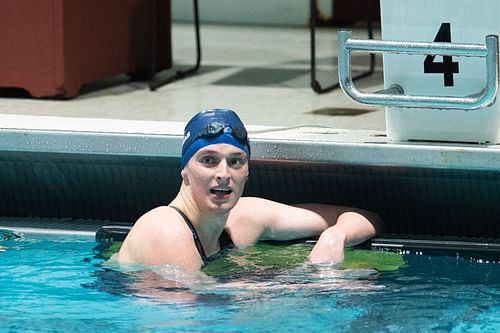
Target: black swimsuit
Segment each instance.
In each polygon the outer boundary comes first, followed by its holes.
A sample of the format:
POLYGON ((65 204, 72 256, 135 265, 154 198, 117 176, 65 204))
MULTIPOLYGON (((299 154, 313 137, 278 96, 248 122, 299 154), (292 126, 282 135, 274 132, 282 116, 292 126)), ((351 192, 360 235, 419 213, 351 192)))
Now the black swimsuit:
MULTIPOLYGON (((195 243, 197 249, 204 264, 206 264, 210 261, 213 256, 207 257, 202 245, 199 237, 192 223, 182 210, 174 206, 169 206, 178 212, 184 220, 187 225, 191 231, 193 235, 193 239, 195 243)), ((228 233, 223 229, 222 233, 219 238, 219 245, 220 249, 219 253, 226 249, 234 247, 234 245, 228 233)))

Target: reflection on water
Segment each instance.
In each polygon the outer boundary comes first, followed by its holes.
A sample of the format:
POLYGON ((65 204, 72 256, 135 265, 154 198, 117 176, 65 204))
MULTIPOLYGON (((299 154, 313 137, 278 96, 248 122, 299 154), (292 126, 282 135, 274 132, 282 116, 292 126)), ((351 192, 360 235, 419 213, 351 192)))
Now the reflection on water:
POLYGON ((7 243, 20 239, 21 237, 20 235, 10 230, 4 229, 0 229, 0 252, 5 252, 8 248, 7 243))
POLYGON ((217 278, 211 277, 202 272, 189 272, 172 265, 161 265, 148 270, 126 271, 120 271, 108 269, 94 273, 98 280, 94 286, 105 292, 127 296, 132 296, 160 303, 199 302, 227 302, 284 297, 289 294, 316 294, 345 291, 369 292, 384 287, 372 283, 378 272, 372 269, 340 270, 330 265, 305 265, 292 269, 269 269, 250 274, 229 278, 217 278))
POLYGON ((208 271, 191 273, 169 265, 147 269, 136 267, 114 267, 95 257, 93 239, 71 236, 52 237, 23 235, 21 239, 0 241, 8 250, 0 254, 0 313, 3 331, 133 332, 176 332, 180 331, 201 332, 261 332, 265 331, 302 332, 417 332, 484 331, 495 332, 500 330, 500 264, 482 263, 463 258, 404 254, 404 265, 397 266, 395 259, 388 265, 375 264, 374 259, 385 261, 390 257, 357 255, 357 265, 362 257, 379 269, 304 264, 294 246, 288 244, 285 256, 290 257, 283 265, 275 259, 280 253, 274 253, 269 259, 258 255, 259 249, 252 249, 247 253, 230 253, 226 259, 232 259, 244 269, 220 265, 231 268, 226 275, 208 271))
MULTIPOLYGON (((500 308, 500 265, 481 263, 458 257, 414 255, 405 255, 405 261, 396 269, 377 270, 370 268, 344 268, 339 265, 304 265, 302 252, 292 246, 283 251, 289 259, 282 266, 275 259, 281 255, 275 252, 269 260, 258 255, 263 248, 252 249, 246 253, 230 253, 213 266, 227 269, 226 274, 214 273, 210 268, 202 272, 188 272, 171 265, 158 266, 147 270, 107 270, 100 272, 98 285, 102 287, 106 285, 123 296, 128 296, 140 305, 151 304, 170 306, 169 313, 173 311, 178 319, 163 328, 175 330, 188 325, 195 331, 243 331, 256 332, 270 330, 305 331, 318 331, 325 330, 357 332, 362 331, 387 331, 402 332, 467 330, 470 326, 472 331, 497 330, 500 326, 496 313, 500 308), (228 264, 228 260, 240 268, 228 264)), ((380 267, 392 267, 396 262, 393 258, 389 265, 380 267)), ((362 258, 351 253, 350 258, 362 258)))
MULTIPOLYGON (((347 269, 338 265, 312 265, 307 263, 307 256, 312 246, 302 243, 283 246, 260 244, 242 251, 234 249, 225 253, 211 262, 200 272, 190 272, 173 265, 161 265, 147 268, 135 265, 128 266, 115 264, 112 260, 101 264, 107 269, 95 273, 99 280, 98 285, 100 289, 110 293, 133 296, 157 302, 200 302, 242 301, 249 298, 253 299, 275 297, 282 297, 288 294, 329 293, 344 290, 368 291, 384 287, 371 283, 377 274, 377 270, 370 268, 347 269)), ((357 255, 357 264, 361 263, 357 255)), ((347 258, 354 256, 348 253, 347 258)))

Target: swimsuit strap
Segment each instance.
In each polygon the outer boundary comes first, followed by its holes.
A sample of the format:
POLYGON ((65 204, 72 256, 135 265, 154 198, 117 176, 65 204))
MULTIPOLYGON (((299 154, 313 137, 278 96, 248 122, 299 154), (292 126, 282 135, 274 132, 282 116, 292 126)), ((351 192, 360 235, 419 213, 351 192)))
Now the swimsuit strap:
POLYGON ((203 262, 206 263, 207 259, 206 253, 205 252, 201 243, 201 241, 192 223, 188 217, 186 216, 184 212, 177 207, 173 206, 169 206, 172 208, 180 214, 191 231, 193 235, 194 242, 203 262))
MULTIPOLYGON (((193 235, 194 242, 204 264, 208 263, 210 258, 206 256, 206 254, 201 243, 201 241, 191 221, 183 211, 177 207, 173 206, 169 206, 179 213, 191 231, 193 235)), ((220 252, 226 249, 234 247, 234 244, 230 236, 224 228, 219 238, 219 242, 220 252)))

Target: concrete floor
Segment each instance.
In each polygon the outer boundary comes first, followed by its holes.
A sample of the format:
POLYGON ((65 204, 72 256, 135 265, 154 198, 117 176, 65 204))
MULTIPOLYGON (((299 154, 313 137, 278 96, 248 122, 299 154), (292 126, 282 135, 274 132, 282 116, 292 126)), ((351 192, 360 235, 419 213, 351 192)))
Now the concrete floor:
MULTIPOLYGON (((319 95, 310 88, 310 32, 307 27, 301 28, 213 25, 202 25, 201 31, 202 47, 202 67, 197 74, 162 87, 155 91, 149 91, 147 82, 131 81, 125 75, 87 85, 83 88, 79 97, 69 100, 33 99, 8 89, 0 89, 0 114, 112 119, 184 122, 198 111, 207 108, 221 107, 234 109, 248 125, 295 126, 318 125, 341 129, 362 129, 385 130, 384 108, 376 108, 359 105, 349 100, 340 89, 319 95)), ((317 76, 324 87, 337 82, 337 31, 331 27, 317 30, 317 76)), ((174 68, 157 76, 163 77, 179 68, 184 68, 194 63, 195 57, 194 27, 189 24, 174 24, 172 29, 174 68)), ((358 81, 358 86, 369 91, 380 90, 383 85, 381 58, 377 58, 377 70, 371 77, 358 81)), ((361 54, 353 60, 354 69, 364 71, 368 63, 368 55, 361 54)), ((355 37, 366 38, 366 31, 358 28, 354 33, 355 37)))

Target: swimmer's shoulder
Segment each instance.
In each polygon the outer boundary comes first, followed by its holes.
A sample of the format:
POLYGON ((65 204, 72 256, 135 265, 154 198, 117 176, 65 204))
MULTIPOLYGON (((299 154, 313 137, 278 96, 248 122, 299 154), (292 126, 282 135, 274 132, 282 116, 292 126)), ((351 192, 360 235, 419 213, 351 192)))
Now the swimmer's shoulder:
MULTIPOLYGON (((160 206, 147 212, 138 219, 127 236, 116 259, 120 262, 125 263, 138 263, 147 265, 174 264, 178 264, 177 260, 181 259, 178 255, 181 249, 189 249, 192 241, 192 236, 181 216, 173 209, 167 206, 160 206)), ((192 251, 186 251, 188 256, 192 251)))
POLYGON ((129 234, 131 236, 136 236, 152 238, 159 237, 169 237, 178 232, 184 230, 182 217, 173 209, 167 206, 159 206, 143 214, 134 224, 129 234))

